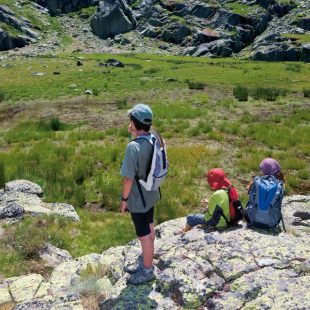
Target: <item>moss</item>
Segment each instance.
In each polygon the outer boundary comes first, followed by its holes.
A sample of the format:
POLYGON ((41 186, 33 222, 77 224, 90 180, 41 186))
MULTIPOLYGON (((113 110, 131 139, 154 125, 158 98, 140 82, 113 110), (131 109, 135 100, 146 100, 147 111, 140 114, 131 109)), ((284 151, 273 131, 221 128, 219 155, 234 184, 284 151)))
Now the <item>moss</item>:
POLYGON ((17 37, 22 34, 24 34, 21 31, 16 28, 12 26, 7 24, 0 21, 0 28, 7 32, 11 37, 17 37))
POLYGON ((302 44, 305 43, 309 43, 310 41, 310 33, 300 34, 293 34, 289 33, 287 34, 283 34, 283 37, 290 39, 302 44))
POLYGON ((249 6, 245 4, 243 4, 236 2, 230 2, 225 5, 225 7, 233 12, 233 13, 238 14, 245 17, 255 13, 257 10, 258 9, 262 10, 262 8, 258 5, 249 6))

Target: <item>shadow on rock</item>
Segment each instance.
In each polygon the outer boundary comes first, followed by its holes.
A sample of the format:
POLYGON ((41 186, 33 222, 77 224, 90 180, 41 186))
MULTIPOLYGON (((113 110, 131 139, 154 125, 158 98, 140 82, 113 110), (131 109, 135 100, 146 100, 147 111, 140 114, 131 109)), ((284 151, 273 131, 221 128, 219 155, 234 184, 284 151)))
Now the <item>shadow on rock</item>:
POLYGON ((138 305, 144 305, 145 309, 156 309, 158 305, 156 301, 152 297, 153 293, 155 293, 152 283, 141 285, 138 286, 129 285, 122 290, 121 292, 116 298, 112 298, 104 301, 99 304, 100 310, 108 310, 112 309, 117 310, 129 310, 136 309, 138 305))

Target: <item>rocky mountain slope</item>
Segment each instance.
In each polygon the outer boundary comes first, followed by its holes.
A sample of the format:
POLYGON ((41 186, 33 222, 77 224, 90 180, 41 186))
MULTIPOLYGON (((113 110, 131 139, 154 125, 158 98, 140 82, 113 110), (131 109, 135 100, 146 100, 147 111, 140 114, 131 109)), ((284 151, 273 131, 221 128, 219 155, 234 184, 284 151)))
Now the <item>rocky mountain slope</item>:
MULTIPOLYGON (((247 229, 244 225, 223 231, 207 232, 199 228, 180 236, 175 236, 173 232, 183 226, 185 222, 184 218, 166 222, 156 227, 156 236, 155 263, 157 278, 154 282, 139 286, 126 285, 127 275, 122 268, 136 261, 141 252, 137 239, 127 245, 111 248, 101 254, 91 254, 72 260, 69 255, 55 268, 49 278, 45 279, 39 274, 31 274, 19 277, 8 278, 0 282, 0 304, 15 303, 15 310, 65 309, 76 310, 83 309, 81 298, 83 294, 91 292, 100 296, 99 309, 110 309, 224 309, 310 309, 310 243, 309 239, 310 219, 310 196, 291 196, 284 199, 284 217, 288 232, 271 232, 247 229)), ((92 309, 97 308, 98 303, 92 309)))
POLYGON ((237 55, 249 57, 255 60, 266 60, 277 61, 288 60, 295 61, 300 60, 310 62, 310 0, 297 1, 293 0, 183 0, 106 0, 102 1, 92 0, 39 0, 35 1, 21 0, 1 0, 0 9, 0 50, 8 50, 31 44, 31 48, 26 51, 35 53, 56 51, 70 46, 72 50, 78 49, 87 52, 146 52, 213 57, 227 57, 237 55))

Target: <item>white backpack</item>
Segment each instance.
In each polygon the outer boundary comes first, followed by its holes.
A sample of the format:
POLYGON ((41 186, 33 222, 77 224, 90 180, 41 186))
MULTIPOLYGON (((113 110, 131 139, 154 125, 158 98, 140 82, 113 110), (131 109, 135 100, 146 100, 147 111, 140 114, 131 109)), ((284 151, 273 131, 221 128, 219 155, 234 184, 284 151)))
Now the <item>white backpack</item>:
POLYGON ((143 186, 146 191, 154 191, 159 188, 162 183, 167 175, 169 166, 167 156, 166 146, 165 142, 159 135, 151 133, 150 135, 142 135, 137 138, 145 139, 152 145, 152 149, 151 158, 147 173, 146 180, 139 179, 139 183, 143 186))

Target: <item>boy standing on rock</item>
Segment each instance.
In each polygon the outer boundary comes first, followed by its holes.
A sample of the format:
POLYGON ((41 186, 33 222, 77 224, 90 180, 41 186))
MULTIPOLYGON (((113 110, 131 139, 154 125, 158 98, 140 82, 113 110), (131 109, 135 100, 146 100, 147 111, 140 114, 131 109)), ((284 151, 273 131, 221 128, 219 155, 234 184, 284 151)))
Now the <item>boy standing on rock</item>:
POLYGON ((153 218, 154 214, 154 206, 160 199, 160 194, 158 189, 153 191, 146 191, 139 183, 139 179, 144 180, 147 175, 148 166, 151 159, 152 151, 152 145, 144 138, 139 138, 142 136, 147 136, 151 134, 150 129, 153 119, 153 113, 149 106, 142 104, 136 104, 128 113, 130 120, 128 130, 133 139, 127 146, 125 156, 122 164, 120 173, 124 177, 122 191, 122 195, 120 209, 121 214, 129 210, 134 224, 137 236, 141 244, 143 260, 136 266, 127 267, 125 270, 131 274, 127 282, 135 285, 144 283, 153 280, 155 276, 153 268, 153 260, 155 235, 153 218))

